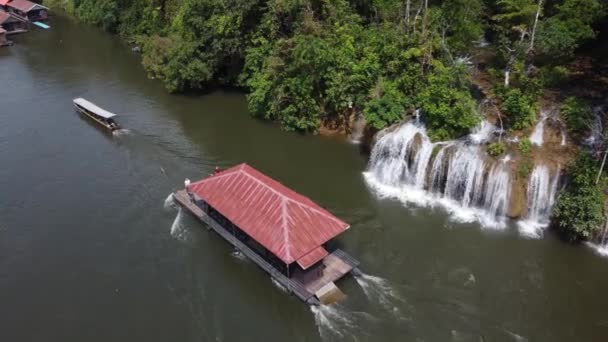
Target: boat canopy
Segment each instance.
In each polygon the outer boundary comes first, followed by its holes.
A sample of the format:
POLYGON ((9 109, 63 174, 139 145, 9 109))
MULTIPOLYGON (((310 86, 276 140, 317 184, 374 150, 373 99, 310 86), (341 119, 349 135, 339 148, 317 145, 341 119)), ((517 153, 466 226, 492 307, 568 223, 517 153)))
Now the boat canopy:
POLYGON ((94 114, 104 118, 109 119, 117 115, 101 108, 94 104, 82 98, 77 98, 73 100, 74 104, 75 104, 94 114))

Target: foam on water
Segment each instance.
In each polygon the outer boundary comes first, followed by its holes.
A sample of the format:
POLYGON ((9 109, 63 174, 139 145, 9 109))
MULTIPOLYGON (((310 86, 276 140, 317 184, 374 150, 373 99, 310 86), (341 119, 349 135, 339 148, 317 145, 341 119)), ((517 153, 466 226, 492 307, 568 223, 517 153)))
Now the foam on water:
POLYGON ((354 277, 355 279, 369 300, 381 304, 384 309, 394 314, 398 319, 405 319, 399 309, 399 305, 403 305, 405 301, 393 286, 385 279, 380 277, 364 274, 363 273, 354 277))
POLYGON ((479 221, 485 228, 503 228, 506 222, 505 216, 509 202, 511 184, 510 175, 504 163, 488 160, 477 143, 485 142, 496 128, 486 121, 482 122, 475 132, 464 141, 449 141, 432 143, 426 133, 426 128, 418 120, 404 124, 394 130, 382 133, 372 151, 369 166, 364 176, 368 184, 379 197, 388 197, 398 199, 405 204, 414 204, 420 206, 440 206, 446 209, 456 222, 466 222, 479 221), (437 152, 433 158, 433 151, 437 148, 437 152))
POLYGON ((180 240, 183 236, 182 232, 183 232, 182 222, 183 216, 182 210, 180 207, 177 212, 177 214, 171 226, 171 228, 170 232, 172 236, 180 240))
POLYGON ((112 131, 113 136, 118 137, 127 135, 131 135, 131 131, 128 129, 120 129, 112 131))
POLYGON ((518 222, 519 231, 524 236, 532 238, 538 238, 542 237, 545 228, 549 225, 551 212, 555 201, 560 175, 559 169, 551 179, 550 170, 546 165, 536 165, 529 179, 527 189, 527 203, 528 211, 525 217, 518 222))
MULTIPOLYGON (((245 255, 245 254, 240 251, 241 250, 235 249, 231 252, 231 256, 239 260, 240 261, 247 261, 248 259, 245 255)), ((274 282, 274 277, 273 280, 274 282)))
POLYGON ((603 257, 608 257, 608 244, 599 244, 595 243, 587 242, 587 246, 588 246, 594 250, 594 252, 603 257))
POLYGON ((366 313, 349 311, 339 304, 328 305, 312 306, 310 308, 314 316, 316 326, 323 341, 334 341, 338 340, 347 341, 357 341, 359 337, 364 337, 369 334, 362 329, 364 322, 377 321, 374 317, 366 313))
POLYGON ((270 278, 272 283, 276 288, 285 293, 287 293, 289 292, 287 288, 277 281, 275 278, 272 277, 270 278))
POLYGON ((388 186, 384 184, 376 178, 374 174, 370 172, 364 172, 364 177, 366 182, 378 198, 395 198, 407 206, 411 204, 424 207, 439 207, 445 210, 449 215, 451 220, 457 223, 466 223, 479 222, 482 227, 492 229, 503 229, 506 225, 506 219, 503 217, 496 217, 482 208, 470 207, 463 207, 460 202, 455 200, 431 193, 422 189, 417 189, 407 185, 403 185, 398 187, 388 186))
POLYGON ((172 193, 168 195, 164 202, 163 208, 166 209, 166 210, 173 209, 176 207, 175 201, 172 193))

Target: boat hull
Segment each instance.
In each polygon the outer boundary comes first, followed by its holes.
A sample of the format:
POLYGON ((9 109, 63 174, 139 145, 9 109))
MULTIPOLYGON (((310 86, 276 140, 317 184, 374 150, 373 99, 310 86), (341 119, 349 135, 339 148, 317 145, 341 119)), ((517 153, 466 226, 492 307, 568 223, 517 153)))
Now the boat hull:
POLYGON ((107 130, 111 132, 120 129, 120 125, 116 125, 112 126, 106 122, 97 118, 93 113, 91 113, 87 110, 75 104, 74 105, 74 106, 77 112, 78 112, 82 115, 90 119, 107 130))

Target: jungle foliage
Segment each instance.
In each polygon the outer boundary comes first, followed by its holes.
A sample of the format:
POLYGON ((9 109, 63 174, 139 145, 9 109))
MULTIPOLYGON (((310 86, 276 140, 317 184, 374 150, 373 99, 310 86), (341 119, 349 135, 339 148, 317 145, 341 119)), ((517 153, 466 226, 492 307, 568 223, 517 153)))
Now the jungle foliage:
POLYGON ((602 190, 605 181, 601 178, 596 183, 599 168, 595 160, 586 152, 580 152, 576 159, 570 164, 567 170, 568 185, 558 198, 554 212, 554 220, 558 229, 566 239, 573 242, 583 240, 588 240, 596 236, 601 229, 603 222, 603 204, 605 199, 602 190))
POLYGON ((284 129, 311 132, 316 131, 324 121, 358 112, 363 114, 370 125, 377 129, 385 128, 418 110, 433 140, 453 139, 466 133, 480 121, 471 91, 472 62, 470 56, 480 49, 480 43, 488 38, 495 55, 492 67, 505 73, 505 82, 498 87, 496 93, 510 128, 515 130, 527 128, 535 121, 536 105, 542 86, 559 83, 566 74, 561 65, 571 58, 579 46, 597 35, 592 25, 605 14, 605 8, 599 0, 47 0, 49 4, 61 5, 84 21, 133 39, 143 49, 143 63, 150 77, 161 80, 171 92, 204 90, 219 85, 239 86, 246 90, 250 111, 257 117, 279 122, 284 129), (544 72, 533 72, 532 65, 538 65, 544 72))

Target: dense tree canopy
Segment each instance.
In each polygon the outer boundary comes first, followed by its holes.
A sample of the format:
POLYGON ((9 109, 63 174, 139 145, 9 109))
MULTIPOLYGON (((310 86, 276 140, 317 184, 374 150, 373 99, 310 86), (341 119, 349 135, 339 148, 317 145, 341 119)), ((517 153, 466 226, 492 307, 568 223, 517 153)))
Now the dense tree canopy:
POLYGON ((557 227, 568 240, 572 241, 587 240, 592 238, 600 232, 604 218, 603 211, 604 195, 602 191, 603 184, 596 182, 599 168, 593 159, 586 152, 581 152, 576 159, 569 166, 567 170, 567 174, 569 182, 566 190, 561 193, 558 199, 554 215, 557 227))
MULTIPOLYGON (((255 116, 279 123, 283 129, 314 133, 325 123, 340 122, 344 125, 352 115, 363 115, 369 126, 379 130, 415 115, 426 124, 430 138, 436 141, 458 138, 468 133, 480 120, 472 84, 474 80, 499 111, 500 127, 525 134, 536 123, 543 87, 555 87, 566 82, 570 74, 568 64, 576 57, 577 49, 597 36, 595 24, 606 16, 606 5, 600 0, 45 0, 51 5, 60 5, 83 20, 124 36, 141 46, 143 64, 150 77, 161 80, 170 92, 197 91, 220 85, 240 86, 246 93, 250 111, 255 116)), ((559 227, 570 240, 588 239, 594 235, 602 219, 602 192, 591 180, 597 170, 596 162, 586 154, 582 154, 568 169, 570 184, 559 198, 555 215, 559 227)), ((561 106, 561 118, 573 136, 587 134, 592 118, 589 103, 571 96, 561 106)), ((523 156, 518 169, 526 178, 533 167, 530 139, 523 139, 516 150, 523 156)), ((496 157, 506 154, 508 147, 501 139, 488 143, 487 154, 496 157)))
POLYGON ((534 123, 541 80, 548 85, 555 74, 539 77, 530 74, 530 65, 545 63, 542 70, 555 71, 558 61, 568 60, 582 43, 596 36, 592 24, 606 14, 600 0, 174 0, 48 0, 63 5, 82 19, 111 31, 135 38, 143 48, 143 63, 150 76, 160 80, 173 92, 202 89, 217 85, 235 85, 247 89, 249 106, 253 115, 280 123, 285 130, 316 131, 326 119, 362 113, 373 128, 382 129, 418 110, 433 139, 451 139, 466 133, 479 122, 470 88, 470 56, 476 52, 481 41, 489 39, 497 53, 492 67, 504 71, 504 82, 497 82, 495 93, 512 129, 523 129, 534 123))

